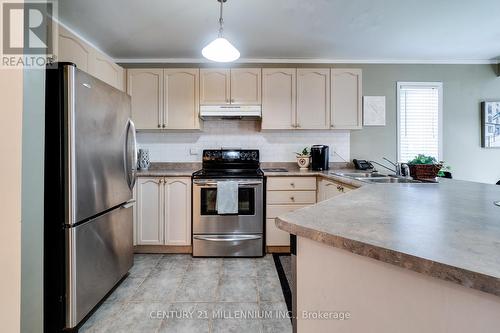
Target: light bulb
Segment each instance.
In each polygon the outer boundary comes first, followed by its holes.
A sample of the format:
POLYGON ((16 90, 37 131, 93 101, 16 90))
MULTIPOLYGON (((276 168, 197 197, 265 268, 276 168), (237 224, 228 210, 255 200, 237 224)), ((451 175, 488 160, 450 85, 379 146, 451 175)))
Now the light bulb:
POLYGON ((202 55, 206 58, 213 61, 220 62, 231 62, 236 60, 240 57, 240 53, 229 41, 222 37, 219 37, 210 43, 202 49, 202 55))

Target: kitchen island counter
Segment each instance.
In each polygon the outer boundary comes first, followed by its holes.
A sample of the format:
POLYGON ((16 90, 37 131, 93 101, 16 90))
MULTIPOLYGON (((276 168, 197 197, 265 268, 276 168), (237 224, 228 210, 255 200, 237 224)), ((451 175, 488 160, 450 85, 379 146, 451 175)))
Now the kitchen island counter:
POLYGON ((441 179, 439 183, 385 184, 366 184, 354 190, 319 203, 278 217, 275 221, 278 228, 297 236, 292 251, 295 255, 292 260, 294 274, 293 293, 294 324, 298 332, 382 332, 386 333, 455 332, 497 332, 500 325, 500 237, 500 208, 493 203, 500 198, 500 186, 452 180, 441 179), (347 310, 350 320, 316 319, 309 314, 329 314, 347 310))
POLYGON ((279 228, 292 234, 308 238, 335 247, 434 277, 500 296, 500 208, 492 203, 500 198, 500 186, 444 179, 437 184, 385 184, 365 185, 358 189, 337 197, 277 218, 276 223, 279 228))

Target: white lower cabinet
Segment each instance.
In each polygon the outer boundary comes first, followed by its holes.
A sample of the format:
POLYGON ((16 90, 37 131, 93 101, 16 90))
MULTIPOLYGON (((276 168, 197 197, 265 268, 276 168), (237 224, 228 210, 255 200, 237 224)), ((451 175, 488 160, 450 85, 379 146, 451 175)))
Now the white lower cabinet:
POLYGON ((191 178, 165 178, 164 187, 164 205, 165 227, 165 245, 191 245, 191 178))
POLYGON ((163 178, 138 178, 137 182, 136 215, 136 233, 135 237, 137 245, 160 245, 164 243, 163 202, 163 178))
POLYGON ((275 222, 275 218, 279 216, 316 203, 316 177, 267 177, 266 230, 266 246, 271 247, 281 247, 290 245, 290 234, 276 227, 275 222))
POLYGON ((318 183, 317 202, 320 202, 329 199, 347 192, 353 189, 353 188, 344 184, 339 183, 332 181, 324 179, 319 179, 318 183))
POLYGON ((135 245, 191 245, 191 179, 188 177, 174 178, 168 177, 140 177, 137 182, 135 192, 136 190, 135 235, 135 245))

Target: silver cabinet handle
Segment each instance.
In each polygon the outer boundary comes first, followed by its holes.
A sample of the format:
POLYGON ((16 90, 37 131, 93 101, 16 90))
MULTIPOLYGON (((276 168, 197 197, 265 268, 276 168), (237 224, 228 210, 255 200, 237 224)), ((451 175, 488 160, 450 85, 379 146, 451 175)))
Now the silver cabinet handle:
POLYGON ((196 235, 192 238, 199 240, 213 241, 217 242, 234 241, 256 240, 262 238, 262 236, 245 235, 237 236, 218 237, 208 236, 200 236, 196 235))

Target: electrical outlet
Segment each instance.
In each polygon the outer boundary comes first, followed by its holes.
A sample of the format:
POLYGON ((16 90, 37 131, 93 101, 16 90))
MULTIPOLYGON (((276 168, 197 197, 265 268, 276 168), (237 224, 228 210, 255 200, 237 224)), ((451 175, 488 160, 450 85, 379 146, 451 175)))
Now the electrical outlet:
POLYGON ((199 149, 195 148, 190 148, 190 155, 199 155, 199 149))

